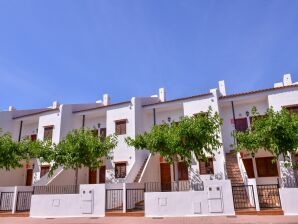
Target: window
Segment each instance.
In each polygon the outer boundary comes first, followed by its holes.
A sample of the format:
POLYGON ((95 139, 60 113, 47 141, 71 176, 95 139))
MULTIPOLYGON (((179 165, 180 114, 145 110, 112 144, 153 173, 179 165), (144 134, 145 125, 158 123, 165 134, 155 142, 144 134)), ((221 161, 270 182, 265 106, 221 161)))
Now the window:
POLYGON ((50 166, 48 165, 43 165, 45 166, 41 166, 40 177, 40 178, 49 172, 50 168, 50 166))
POLYGON ((106 138, 106 128, 101 128, 100 131, 100 139, 103 140, 106 138))
POLYGON ((94 137, 98 137, 98 129, 95 129, 91 130, 92 133, 94 137))
POLYGON ((126 126, 127 120, 117 120, 119 121, 115 121, 115 131, 116 135, 121 135, 126 134, 126 126))
POLYGON ((115 164, 115 178, 125 178, 126 176, 126 162, 119 162, 115 164))
POLYGON ((277 164, 272 162, 272 160, 275 158, 271 157, 264 157, 262 158, 256 158, 256 162, 258 177, 271 177, 278 176, 277 164))
POLYGON ((36 134, 32 134, 30 137, 31 141, 36 141, 37 139, 37 135, 36 134))
POLYGON ((245 117, 246 118, 241 118, 235 119, 235 129, 238 131, 245 132, 248 127, 247 118, 245 117))
POLYGON ((44 127, 44 140, 52 140, 53 130, 54 126, 46 126, 48 127, 44 127))
POLYGON ((298 114, 298 105, 290 105, 292 106, 288 106, 286 107, 290 113, 297 114, 298 114))
POLYGON ((178 165, 178 180, 188 180, 188 167, 186 163, 184 162, 179 162, 178 165))
POLYGON ((203 161, 199 161, 199 165, 200 173, 201 175, 210 174, 214 174, 213 162, 213 158, 208 158, 208 161, 207 162, 202 160, 203 161))
POLYGON ((244 165, 248 178, 254 178, 255 176, 254 174, 253 163, 252 159, 242 159, 244 165))

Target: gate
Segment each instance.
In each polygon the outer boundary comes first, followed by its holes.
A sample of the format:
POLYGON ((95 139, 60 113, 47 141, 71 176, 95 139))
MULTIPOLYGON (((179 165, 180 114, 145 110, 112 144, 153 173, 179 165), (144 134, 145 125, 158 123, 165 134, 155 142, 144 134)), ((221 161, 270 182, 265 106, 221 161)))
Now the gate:
POLYGON ((32 192, 18 192, 17 196, 17 200, 16 211, 29 211, 30 209, 31 204, 31 200, 32 192))
POLYGON ((144 209, 144 195, 145 189, 126 189, 126 210, 129 211, 143 211, 144 209))
POLYGON ((257 189, 259 201, 260 208, 281 208, 281 205, 279 193, 279 188, 278 184, 272 184, 268 185, 257 185, 257 189))
POLYGON ((1 192, 0 195, 0 211, 12 211, 13 200, 14 196, 14 192, 1 192))
POLYGON ((232 186, 232 190, 234 206, 235 209, 251 209, 256 208, 255 201, 253 185, 234 185, 236 186, 232 186))
POLYGON ((106 192, 106 207, 105 205, 106 211, 116 211, 123 210, 123 189, 107 189, 106 192))

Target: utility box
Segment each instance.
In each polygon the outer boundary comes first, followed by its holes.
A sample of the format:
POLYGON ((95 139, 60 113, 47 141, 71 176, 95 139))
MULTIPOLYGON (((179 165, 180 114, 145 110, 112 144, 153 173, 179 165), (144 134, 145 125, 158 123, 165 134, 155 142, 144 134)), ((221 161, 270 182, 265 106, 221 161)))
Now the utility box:
POLYGON ((222 213, 223 211, 223 205, 222 194, 222 190, 221 186, 209 186, 208 189, 208 204, 209 212, 212 213, 222 213))
POLYGON ((92 189, 85 188, 81 188, 80 191, 81 200, 80 205, 81 213, 84 214, 91 214, 93 213, 94 199, 94 190, 92 189))

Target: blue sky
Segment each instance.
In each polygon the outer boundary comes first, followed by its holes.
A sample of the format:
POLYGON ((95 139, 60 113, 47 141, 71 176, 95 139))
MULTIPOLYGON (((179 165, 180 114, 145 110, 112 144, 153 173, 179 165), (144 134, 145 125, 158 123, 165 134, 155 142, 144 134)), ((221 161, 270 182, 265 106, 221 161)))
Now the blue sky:
POLYGON ((113 102, 127 100, 134 96, 149 96, 157 93, 159 87, 165 87, 169 99, 208 92, 210 88, 217 87, 217 80, 225 80, 228 93, 272 87, 274 82, 281 81, 283 73, 291 73, 294 81, 298 81, 298 1, 242 0, 219 1, 207 0, 124 0, 30 1, 9 0, 0 2, 0 109, 6 109, 10 104, 20 108, 31 108, 49 106, 54 99, 62 103, 92 102, 101 98, 103 93, 110 93, 113 102))

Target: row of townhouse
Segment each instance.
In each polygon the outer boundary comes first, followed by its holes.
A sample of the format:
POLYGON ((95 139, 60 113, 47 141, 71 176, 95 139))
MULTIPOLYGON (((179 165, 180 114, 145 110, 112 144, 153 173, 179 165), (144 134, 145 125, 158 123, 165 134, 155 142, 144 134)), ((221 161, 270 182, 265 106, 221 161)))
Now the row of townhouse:
MULTIPOLYGON (((276 184, 278 178, 294 176, 295 171, 285 168, 282 160, 276 164, 271 163, 272 156, 269 152, 261 151, 252 156, 244 152, 235 155, 230 146, 235 142, 231 134, 235 130, 245 130, 250 124, 251 109, 255 106, 262 115, 271 106, 276 110, 286 107, 297 114, 298 108, 298 83, 292 82, 290 74, 283 76, 283 82, 277 83, 271 88, 227 95, 224 81, 220 81, 218 88, 212 89, 206 93, 167 101, 165 89, 161 88, 158 94, 148 97, 134 97, 129 101, 111 104, 109 95, 105 94, 102 100, 94 103, 82 104, 60 104, 54 101, 51 107, 27 110, 18 110, 13 107, 9 107, 9 111, 0 111, 0 127, 3 132, 10 132, 16 141, 26 137, 33 139, 51 139, 53 143, 57 143, 66 136, 69 131, 83 127, 92 129, 99 135, 109 135, 114 133, 118 134, 118 144, 113 153, 113 160, 104 160, 104 165, 96 171, 89 171, 87 167, 79 170, 79 184, 109 183, 160 183, 163 190, 170 190, 175 174, 180 181, 208 181, 214 179, 230 179, 232 184, 245 184, 248 178, 254 178, 257 185, 268 184, 276 184), (211 107, 213 112, 218 112, 223 120, 221 138, 223 145, 214 156, 206 162, 193 160, 192 166, 188 167, 181 161, 178 167, 178 173, 158 155, 151 155, 147 150, 135 150, 124 142, 127 135, 133 138, 138 134, 148 131, 155 124, 166 122, 178 121, 184 116, 189 116, 206 111, 211 107)), ((53 176, 46 175, 50 168, 50 164, 41 163, 38 159, 34 159, 20 168, 8 171, 0 169, 0 186, 22 186, 71 185, 75 183, 75 174, 73 170, 66 170, 60 167, 55 171, 53 176)))

